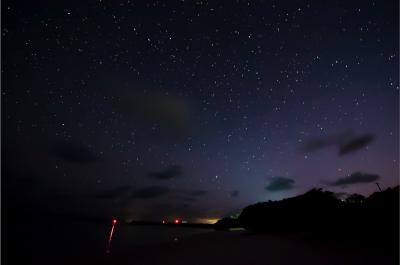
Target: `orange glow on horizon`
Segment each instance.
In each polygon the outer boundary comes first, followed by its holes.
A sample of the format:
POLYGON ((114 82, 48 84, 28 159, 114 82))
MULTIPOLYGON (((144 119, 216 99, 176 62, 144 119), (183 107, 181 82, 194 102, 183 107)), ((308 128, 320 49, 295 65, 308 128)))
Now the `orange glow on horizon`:
POLYGON ((200 218, 196 221, 203 224, 214 224, 221 218, 200 218))

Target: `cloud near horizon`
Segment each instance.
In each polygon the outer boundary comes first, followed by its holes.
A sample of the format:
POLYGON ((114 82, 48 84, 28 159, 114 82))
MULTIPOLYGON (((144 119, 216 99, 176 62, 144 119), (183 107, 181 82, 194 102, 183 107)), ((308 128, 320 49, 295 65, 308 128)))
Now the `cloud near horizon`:
POLYGON ((236 191, 233 191, 230 193, 230 197, 237 197, 241 194, 240 193, 238 190, 234 190, 236 191))
POLYGON ((99 192, 98 191, 95 195, 96 198, 103 199, 116 199, 121 197, 125 195, 130 191, 132 187, 129 185, 124 185, 115 188, 99 192))
POLYGON ((338 135, 328 136, 322 138, 311 140, 304 144, 300 149, 301 150, 307 153, 314 152, 323 149, 331 147, 337 147, 339 150, 339 155, 342 156, 359 150, 366 146, 375 140, 375 134, 365 134, 356 136, 355 137, 351 131, 346 131, 343 133, 338 135))
POLYGON ((148 171, 147 176, 160 180, 166 180, 173 179, 182 175, 182 170, 181 166, 177 165, 174 165, 167 167, 165 170, 157 172, 149 172, 148 171))
POLYGON ((176 201, 188 203, 192 203, 206 196, 209 192, 205 190, 173 190, 173 192, 171 198, 176 201))
POLYGON ((208 194, 208 191, 202 190, 195 190, 191 192, 190 191, 190 195, 194 197, 200 197, 204 196, 208 194))
POLYGON ((142 199, 150 199, 160 197, 170 192, 171 191, 169 188, 161 186, 149 186, 137 190, 135 191, 131 194, 131 198, 142 199))
POLYGON ((266 190, 274 192, 276 191, 287 190, 293 189, 294 187, 293 185, 295 181, 294 180, 290 178, 283 177, 277 176, 279 177, 273 177, 269 184, 265 188, 266 190))
POLYGON ((347 176, 339 179, 335 181, 330 183, 331 186, 343 186, 357 184, 364 183, 368 183, 376 181, 381 177, 375 174, 371 174, 359 172, 355 172, 350 175, 347 176))

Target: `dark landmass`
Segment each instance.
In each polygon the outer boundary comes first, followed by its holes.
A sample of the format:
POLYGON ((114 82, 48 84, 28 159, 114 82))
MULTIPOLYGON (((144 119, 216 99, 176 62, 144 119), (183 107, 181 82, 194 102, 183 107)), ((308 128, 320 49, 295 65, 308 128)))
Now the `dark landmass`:
POLYGON ((242 228, 243 226, 239 221, 237 218, 226 217, 221 219, 216 223, 214 225, 214 229, 219 231, 230 230, 228 229, 238 228, 242 228))
POLYGON ((308 233, 327 236, 331 238, 340 237, 345 234, 352 237, 382 239, 391 245, 398 246, 399 224, 399 186, 374 193, 367 198, 358 194, 349 195, 346 199, 339 199, 334 192, 313 189, 302 195, 277 201, 271 201, 259 203, 245 207, 238 218, 224 217, 214 224, 161 222, 147 221, 130 221, 130 225, 143 225, 173 227, 187 227, 213 229, 220 231, 238 228, 243 228, 252 233, 289 234, 308 233))
POLYGON ((399 226, 399 186, 393 188, 389 188, 381 192, 377 192, 366 198, 361 195, 355 194, 350 196, 344 200, 338 199, 333 192, 325 191, 321 189, 313 189, 302 195, 277 201, 270 201, 251 205, 245 208, 239 216, 238 221, 246 230, 256 232, 284 233, 291 232, 324 232, 329 231, 376 234, 378 235, 390 232, 398 236, 399 226))
POLYGON ((242 227, 253 234, 271 234, 275 235, 306 234, 310 235, 313 240, 330 244, 333 246, 346 245, 351 248, 356 247, 365 251, 379 251, 398 261, 399 245, 399 186, 374 193, 367 198, 358 194, 353 194, 344 199, 338 199, 334 193, 320 189, 313 189, 306 193, 298 196, 277 201, 271 201, 254 204, 244 208, 238 219, 228 218, 223 218, 214 225, 217 230, 226 230, 236 227, 242 227))

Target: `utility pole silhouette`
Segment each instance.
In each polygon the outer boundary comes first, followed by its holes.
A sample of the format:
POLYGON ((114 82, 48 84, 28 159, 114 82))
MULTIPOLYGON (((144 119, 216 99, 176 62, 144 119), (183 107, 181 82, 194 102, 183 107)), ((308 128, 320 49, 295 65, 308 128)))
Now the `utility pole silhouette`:
POLYGON ((378 182, 376 182, 376 186, 377 185, 380 192, 382 191, 382 190, 378 182))

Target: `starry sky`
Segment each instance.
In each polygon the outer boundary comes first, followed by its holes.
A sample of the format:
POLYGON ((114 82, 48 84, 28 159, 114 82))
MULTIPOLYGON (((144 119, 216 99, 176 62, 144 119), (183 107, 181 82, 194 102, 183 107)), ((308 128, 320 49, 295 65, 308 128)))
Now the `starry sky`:
POLYGON ((399 183, 399 52, 398 1, 124 1, 95 1, 2 1, 2 176, 8 209, 25 214, 35 212, 156 220, 178 217, 192 221, 205 221, 239 212, 243 207, 256 202, 280 199, 301 194, 316 186, 339 193, 359 193, 365 195, 377 191, 376 181, 385 189, 399 183))

